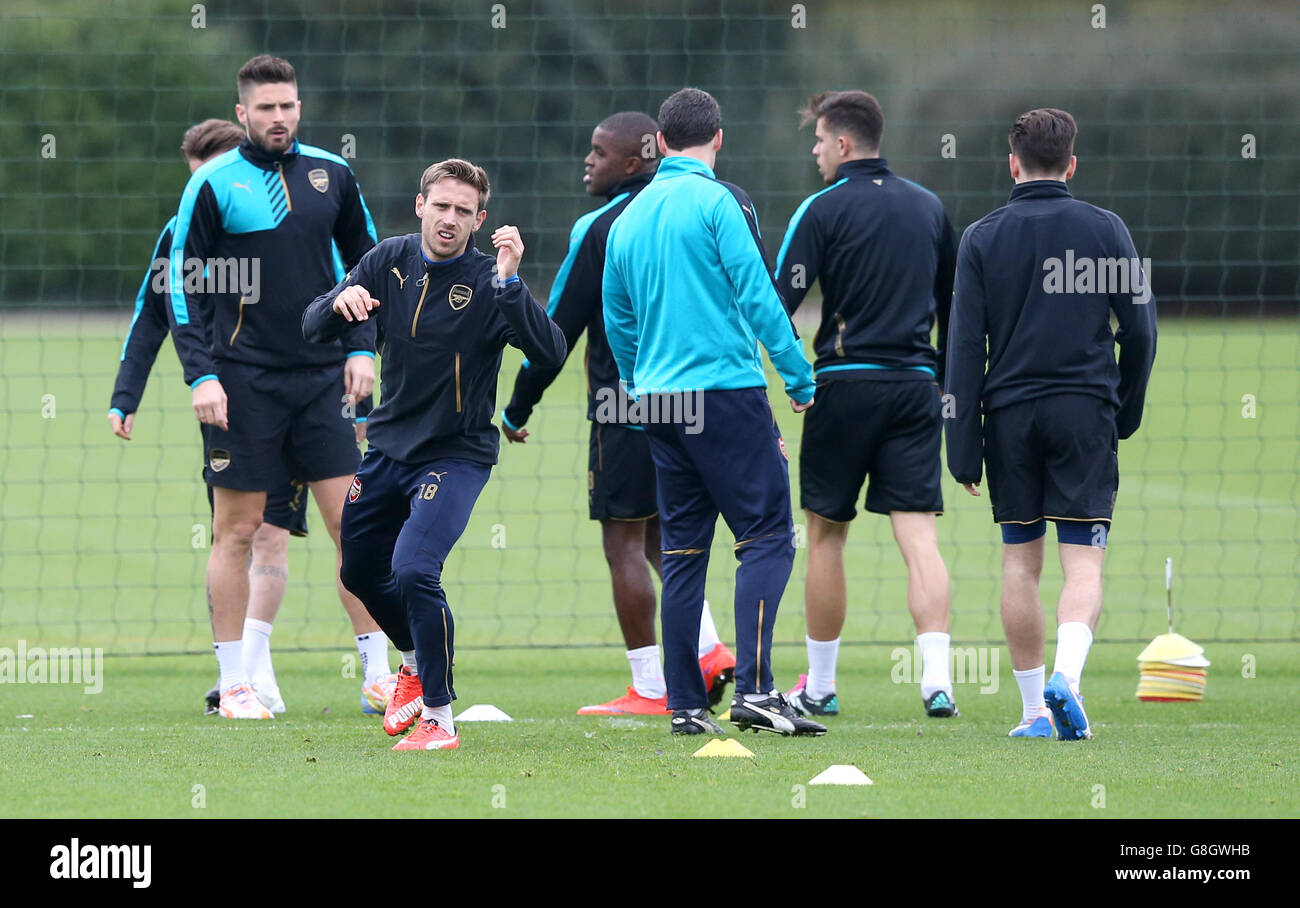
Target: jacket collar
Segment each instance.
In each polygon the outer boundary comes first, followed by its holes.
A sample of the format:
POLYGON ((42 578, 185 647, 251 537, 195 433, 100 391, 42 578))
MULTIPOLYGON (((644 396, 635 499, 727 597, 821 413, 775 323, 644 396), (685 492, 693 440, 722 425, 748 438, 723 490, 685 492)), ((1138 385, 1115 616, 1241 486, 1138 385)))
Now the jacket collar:
POLYGON ((652 172, 643 172, 624 179, 615 184, 606 191, 605 196, 610 201, 620 194, 637 191, 648 184, 656 174, 652 172))
POLYGON ((662 159, 653 180, 667 179, 683 175, 694 173, 702 174, 711 178, 716 178, 713 170, 701 161, 695 158, 682 155, 674 155, 662 159))
POLYGON ((887 175, 892 175, 885 158, 873 158, 859 159, 843 162, 837 169, 835 176, 835 181, 848 178, 873 177, 887 175))
POLYGON ((1013 188, 1009 197, 1009 201, 1015 201, 1029 199, 1060 198, 1073 198, 1065 182, 1056 180, 1035 180, 1017 184, 1013 188))
POLYGON ((283 152, 271 152, 254 143, 250 138, 246 137, 239 146, 241 155, 253 164, 265 167, 270 167, 283 163, 287 163, 299 154, 299 143, 296 138, 290 148, 283 152))

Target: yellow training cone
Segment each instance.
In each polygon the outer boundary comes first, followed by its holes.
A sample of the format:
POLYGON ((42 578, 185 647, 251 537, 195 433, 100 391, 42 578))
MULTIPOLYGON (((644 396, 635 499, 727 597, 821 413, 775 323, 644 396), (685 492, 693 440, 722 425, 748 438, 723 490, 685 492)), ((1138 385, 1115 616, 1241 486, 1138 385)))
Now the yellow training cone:
POLYGON ((1190 659, 1200 655, 1204 652, 1204 648, 1177 633, 1167 633, 1157 636, 1138 656, 1136 661, 1145 662, 1169 662, 1173 660, 1190 659))
POLYGON ((714 738, 694 753, 694 757, 754 757, 754 754, 737 741, 729 738, 725 739, 714 738))

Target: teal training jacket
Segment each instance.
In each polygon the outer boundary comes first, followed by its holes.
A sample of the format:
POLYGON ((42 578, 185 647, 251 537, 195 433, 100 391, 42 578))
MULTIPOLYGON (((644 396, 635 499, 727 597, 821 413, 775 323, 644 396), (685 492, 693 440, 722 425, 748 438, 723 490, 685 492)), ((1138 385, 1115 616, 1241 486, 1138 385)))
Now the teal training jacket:
POLYGON ((717 179, 705 163, 683 155, 664 158, 653 181, 632 200, 610 229, 603 280, 604 319, 608 340, 621 377, 633 394, 673 391, 722 390, 767 386, 758 345, 765 347, 791 398, 802 404, 812 399, 815 388, 812 370, 768 268, 752 200, 738 187, 717 179))

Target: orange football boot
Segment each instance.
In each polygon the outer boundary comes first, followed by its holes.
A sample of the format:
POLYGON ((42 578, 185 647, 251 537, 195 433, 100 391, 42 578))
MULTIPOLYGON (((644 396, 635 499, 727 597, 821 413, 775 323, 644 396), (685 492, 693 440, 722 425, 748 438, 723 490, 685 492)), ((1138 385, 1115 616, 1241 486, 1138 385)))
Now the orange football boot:
POLYGON ((709 697, 710 707, 716 707, 723 699, 726 687, 733 679, 736 662, 735 655, 720 641, 712 650, 699 660, 701 671, 704 677, 709 697))
POLYGON ((397 673, 397 684, 385 709, 383 723, 384 729, 391 737, 400 734, 408 729, 420 717, 423 707, 422 686, 418 675, 403 665, 397 673))
POLYGON ((424 750, 455 749, 459 746, 459 734, 449 734, 433 720, 427 719, 421 719, 415 731, 405 737, 392 748, 394 751, 409 750, 424 750))
POLYGON ((584 706, 577 711, 577 715, 664 715, 668 713, 667 696, 659 698, 648 698, 641 695, 633 687, 629 686, 626 694, 603 704, 584 706))

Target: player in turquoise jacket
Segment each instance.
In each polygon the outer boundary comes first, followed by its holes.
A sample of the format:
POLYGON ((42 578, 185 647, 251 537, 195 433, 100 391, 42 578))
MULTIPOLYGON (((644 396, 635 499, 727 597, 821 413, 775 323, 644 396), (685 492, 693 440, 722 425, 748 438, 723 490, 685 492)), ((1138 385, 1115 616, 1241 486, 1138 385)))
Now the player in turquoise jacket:
POLYGON ((712 167, 722 143, 719 105, 708 93, 690 87, 674 94, 660 107, 658 145, 665 157, 651 183, 632 200, 610 229, 603 280, 603 310, 607 337, 622 380, 638 400, 658 479, 663 575, 661 618, 671 729, 678 734, 722 733, 709 717, 709 699, 695 656, 710 546, 719 514, 735 536, 738 562, 735 593, 736 663, 730 720, 742 729, 755 728, 787 735, 823 735, 826 728, 796 714, 773 686, 770 665, 772 629, 795 556, 785 449, 768 400, 759 343, 766 348, 798 413, 811 405, 815 388, 813 373, 769 271, 752 202, 742 189, 716 179, 712 167))
POLYGON ((766 264, 753 203, 741 188, 716 178, 708 164, 689 156, 665 157, 654 179, 629 205, 610 229, 604 278, 605 330, 622 378, 634 394, 659 391, 726 390, 767 386, 757 343, 764 345, 791 398, 802 405, 812 399, 815 388, 813 373, 766 264), (670 223, 679 229, 663 230, 670 223))

